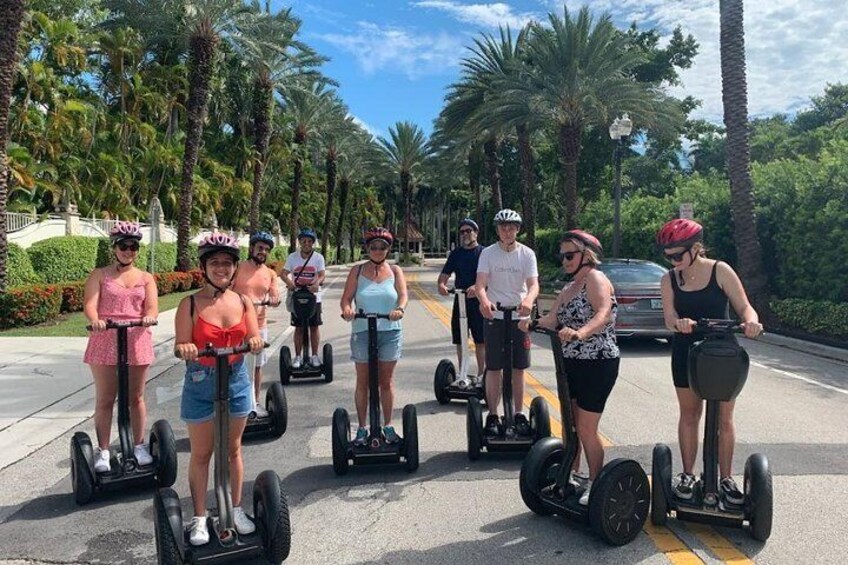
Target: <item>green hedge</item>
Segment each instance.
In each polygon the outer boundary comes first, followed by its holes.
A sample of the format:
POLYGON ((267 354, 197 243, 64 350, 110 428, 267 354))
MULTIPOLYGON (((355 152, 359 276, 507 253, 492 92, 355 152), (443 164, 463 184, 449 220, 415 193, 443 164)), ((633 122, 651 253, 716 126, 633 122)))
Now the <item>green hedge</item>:
POLYGON ((786 299, 784 300, 771 300, 771 307, 782 323, 790 328, 812 333, 822 334, 828 336, 848 340, 848 304, 804 299, 786 299))
POLYGON ((72 281, 84 280, 97 265, 100 243, 98 239, 81 236, 65 236, 51 238, 37 242, 30 247, 27 251, 35 271, 45 283, 58 283, 72 281))
POLYGON ((7 273, 9 278, 8 282, 9 288, 25 285, 41 283, 41 277, 36 273, 34 269, 27 251, 14 243, 10 243, 8 247, 7 273))
POLYGON ((57 285, 43 285, 39 284, 23 286, 11 289, 5 293, 0 294, 0 328, 7 328, 40 323, 56 318, 59 314, 62 301, 62 291, 57 285))

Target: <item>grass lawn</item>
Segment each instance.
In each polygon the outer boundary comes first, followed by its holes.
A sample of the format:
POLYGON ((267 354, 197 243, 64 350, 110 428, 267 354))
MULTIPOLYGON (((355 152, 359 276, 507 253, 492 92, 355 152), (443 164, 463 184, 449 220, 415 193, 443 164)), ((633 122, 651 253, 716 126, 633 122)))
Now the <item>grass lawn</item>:
MULTIPOLYGON (((87 320, 82 311, 60 315, 57 319, 43 324, 0 331, 0 337, 87 337, 88 333, 86 330, 87 320)), ((159 308, 160 312, 176 308, 182 298, 197 291, 193 290, 185 292, 175 293, 159 297, 159 308)))

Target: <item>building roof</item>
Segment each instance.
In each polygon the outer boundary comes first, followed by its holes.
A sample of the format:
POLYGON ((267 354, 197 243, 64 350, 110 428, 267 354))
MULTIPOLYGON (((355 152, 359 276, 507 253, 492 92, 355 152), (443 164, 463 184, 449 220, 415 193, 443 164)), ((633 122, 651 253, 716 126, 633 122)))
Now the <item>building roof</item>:
MULTIPOLYGON (((418 228, 414 221, 411 221, 410 230, 410 236, 408 241, 413 242, 423 242, 425 239, 423 235, 418 228)), ((407 241, 406 234, 406 226, 402 224, 398 227, 397 234, 397 239, 403 241, 407 241)))

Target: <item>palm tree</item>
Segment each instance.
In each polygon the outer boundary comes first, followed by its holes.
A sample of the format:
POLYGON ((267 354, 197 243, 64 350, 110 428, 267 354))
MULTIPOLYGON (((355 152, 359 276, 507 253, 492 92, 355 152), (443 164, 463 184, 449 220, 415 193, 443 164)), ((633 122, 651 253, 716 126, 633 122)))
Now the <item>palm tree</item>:
POLYGON ((18 50, 18 36, 24 16, 24 0, 0 0, 0 28, 3 32, 0 36, 0 293, 5 292, 7 284, 7 264, 8 248, 6 228, 6 214, 8 179, 6 150, 8 135, 7 131, 12 85, 16 73, 18 50))
POLYGON ((766 276, 762 266, 762 253, 757 231, 752 181, 750 173, 750 151, 748 130, 746 65, 742 0, 720 0, 720 47, 723 103, 726 132, 726 160, 730 183, 732 215, 734 222, 734 238, 737 246, 740 276, 755 308, 769 324, 774 321, 768 302, 768 289, 766 276))
POLYGON ((332 217, 338 170, 338 160, 351 143, 356 143, 354 136, 358 131, 358 127, 353 120, 347 113, 347 107, 337 99, 328 109, 326 116, 326 124, 320 133, 320 140, 325 156, 325 169, 327 200, 324 218, 320 234, 323 250, 332 250, 330 235, 332 232, 332 217))
POLYGON ((336 247, 335 258, 338 263, 342 261, 341 247, 343 227, 347 218, 353 218, 353 206, 349 206, 348 202, 353 183, 363 180, 363 171, 371 170, 371 166, 376 161, 382 158, 382 154, 376 146, 371 135, 359 127, 354 133, 344 138, 345 142, 344 150, 340 152, 338 164, 339 206, 339 215, 338 222, 335 227, 335 241, 336 247))
POLYGON ((420 169, 430 154, 427 138, 422 129, 415 124, 405 121, 399 122, 389 129, 390 139, 379 138, 379 142, 393 171, 399 175, 405 210, 405 229, 406 239, 404 247, 404 262, 409 262, 409 237, 411 226, 412 175, 420 169))

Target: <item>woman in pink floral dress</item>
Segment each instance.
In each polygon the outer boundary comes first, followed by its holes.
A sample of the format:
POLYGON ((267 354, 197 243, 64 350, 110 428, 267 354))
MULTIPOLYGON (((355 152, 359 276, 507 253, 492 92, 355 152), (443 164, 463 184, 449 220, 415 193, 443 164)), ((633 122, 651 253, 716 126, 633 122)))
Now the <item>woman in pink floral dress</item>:
POLYGON ((135 446, 134 455, 141 466, 153 462, 148 447, 144 442, 146 411, 144 400, 144 390, 148 369, 154 358, 151 331, 148 326, 153 325, 158 315, 158 296, 156 282, 152 275, 137 268, 134 264, 139 252, 141 233, 138 224, 120 221, 109 233, 114 255, 114 262, 106 267, 95 269, 87 279, 85 287, 84 312, 92 328, 83 361, 90 365, 94 377, 96 396, 94 419, 99 451, 95 454, 95 472, 104 473, 110 471, 110 437, 113 409, 117 393, 118 382, 116 370, 117 358, 117 339, 114 331, 106 331, 106 320, 135 320, 142 319, 145 327, 133 327, 128 329, 129 392, 130 417, 135 446))

